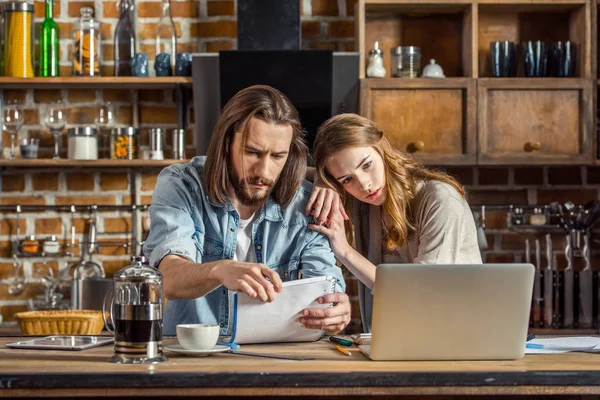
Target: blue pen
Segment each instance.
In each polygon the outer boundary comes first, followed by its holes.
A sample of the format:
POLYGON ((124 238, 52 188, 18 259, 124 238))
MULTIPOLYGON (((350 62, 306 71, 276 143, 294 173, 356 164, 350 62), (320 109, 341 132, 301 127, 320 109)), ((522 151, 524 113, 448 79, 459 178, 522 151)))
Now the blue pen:
POLYGON ((526 343, 526 348, 535 349, 544 349, 544 345, 542 344, 526 343))

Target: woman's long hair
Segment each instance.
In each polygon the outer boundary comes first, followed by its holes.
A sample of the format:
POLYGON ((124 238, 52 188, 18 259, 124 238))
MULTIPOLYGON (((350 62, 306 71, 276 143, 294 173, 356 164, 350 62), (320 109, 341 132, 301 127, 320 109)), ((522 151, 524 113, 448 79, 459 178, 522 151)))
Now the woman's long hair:
POLYGON ((209 198, 213 203, 222 204, 226 203, 229 179, 229 166, 228 157, 234 156, 229 153, 229 148, 236 133, 243 134, 242 143, 245 145, 249 127, 249 121, 253 118, 257 118, 267 123, 279 125, 290 125, 293 131, 293 135, 286 163, 272 191, 273 200, 282 207, 287 206, 294 197, 299 186, 305 178, 308 152, 304 139, 298 112, 286 96, 278 90, 266 85, 255 85, 242 90, 232 97, 223 109, 209 142, 203 176, 203 181, 209 198))
MULTIPOLYGON (((337 191, 343 200, 346 211, 350 215, 350 202, 343 187, 327 170, 326 166, 332 156, 341 150, 351 147, 373 147, 379 154, 383 160, 386 177, 386 188, 387 194, 383 209, 391 224, 388 228, 386 243, 388 248, 393 249, 403 244, 415 227, 410 209, 410 205, 415 196, 418 182, 422 180, 437 180, 451 185, 464 197, 464 189, 458 181, 446 174, 426 168, 407 154, 393 148, 374 122, 368 119, 355 114, 341 114, 328 119, 319 129, 314 144, 314 158, 317 170, 322 180, 337 191)), ((346 233, 349 243, 353 243, 353 231, 351 222, 347 226, 346 233)))

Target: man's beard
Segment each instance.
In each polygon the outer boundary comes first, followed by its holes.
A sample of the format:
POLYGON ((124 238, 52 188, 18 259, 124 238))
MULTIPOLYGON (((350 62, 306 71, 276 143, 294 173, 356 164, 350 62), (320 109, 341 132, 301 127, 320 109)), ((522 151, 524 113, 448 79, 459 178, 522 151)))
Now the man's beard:
POLYGON ((252 177, 244 178, 237 175, 231 165, 229 167, 229 179, 233 187, 235 195, 242 205, 247 206, 254 206, 263 202, 270 194, 273 188, 275 182, 259 177, 252 177), (255 184, 267 185, 265 189, 257 190, 253 190, 250 185, 254 185, 255 184))

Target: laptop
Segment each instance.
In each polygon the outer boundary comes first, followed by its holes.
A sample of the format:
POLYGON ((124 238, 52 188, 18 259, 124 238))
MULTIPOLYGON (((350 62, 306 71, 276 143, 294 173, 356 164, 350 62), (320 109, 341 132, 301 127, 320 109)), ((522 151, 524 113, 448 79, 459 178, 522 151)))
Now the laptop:
POLYGON ((371 344, 358 347, 371 360, 493 360, 518 359, 524 356, 533 288, 534 268, 532 264, 433 265, 416 264, 380 264, 377 269, 375 284, 371 344))

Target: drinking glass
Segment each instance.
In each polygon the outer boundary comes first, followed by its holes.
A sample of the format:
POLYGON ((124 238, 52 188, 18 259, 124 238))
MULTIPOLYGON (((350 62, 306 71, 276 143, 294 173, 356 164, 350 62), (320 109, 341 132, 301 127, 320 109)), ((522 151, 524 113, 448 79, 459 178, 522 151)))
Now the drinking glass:
POLYGON ((16 139, 19 131, 24 120, 24 114, 22 110, 11 108, 6 108, 3 112, 3 121, 4 129, 9 133, 10 137, 10 152, 9 159, 15 159, 16 139))
POLYGON ((66 125, 66 114, 64 108, 61 106, 52 105, 48 108, 45 119, 45 123, 48 128, 54 136, 54 150, 53 159, 59 159, 60 135, 66 125))
POLYGON ((114 119, 114 109, 113 105, 109 102, 107 102, 98 109, 98 113, 94 121, 97 127, 100 134, 100 146, 104 155, 104 158, 110 158, 110 152, 108 148, 109 146, 110 128, 114 119))

